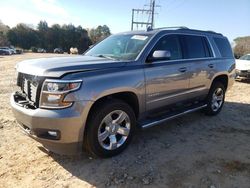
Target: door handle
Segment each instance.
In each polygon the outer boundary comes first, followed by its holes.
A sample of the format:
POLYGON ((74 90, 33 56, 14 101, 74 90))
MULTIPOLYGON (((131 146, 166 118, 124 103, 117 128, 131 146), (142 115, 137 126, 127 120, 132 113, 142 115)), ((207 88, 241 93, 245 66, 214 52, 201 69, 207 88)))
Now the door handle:
POLYGON ((210 68, 214 68, 214 64, 208 64, 209 69, 210 68))
POLYGON ((187 70, 187 68, 185 67, 180 68, 178 69, 180 73, 181 72, 186 72, 187 70))

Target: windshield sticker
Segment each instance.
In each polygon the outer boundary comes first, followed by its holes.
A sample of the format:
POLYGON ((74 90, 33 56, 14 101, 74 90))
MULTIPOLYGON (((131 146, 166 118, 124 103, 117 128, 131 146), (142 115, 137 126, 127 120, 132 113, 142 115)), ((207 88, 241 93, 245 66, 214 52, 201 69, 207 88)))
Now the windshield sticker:
POLYGON ((143 41, 147 39, 149 37, 147 36, 139 35, 135 35, 130 38, 132 39, 139 40, 143 40, 143 41))

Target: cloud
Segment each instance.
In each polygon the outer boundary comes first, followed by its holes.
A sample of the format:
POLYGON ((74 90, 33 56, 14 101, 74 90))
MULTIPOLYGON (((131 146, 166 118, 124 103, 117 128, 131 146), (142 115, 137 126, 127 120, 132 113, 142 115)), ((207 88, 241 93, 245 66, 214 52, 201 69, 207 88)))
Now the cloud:
POLYGON ((31 3, 36 10, 42 13, 53 15, 60 16, 69 16, 68 12, 61 6, 59 4, 56 0, 30 0, 31 3))
POLYGON ((6 2, 1 5, 0 8, 0 18, 4 24, 6 24, 12 27, 19 23, 23 23, 36 26, 40 20, 45 20, 49 23, 47 24, 52 24, 56 23, 61 24, 74 22, 78 22, 78 18, 72 17, 64 7, 57 2, 57 0, 28 0, 18 1, 14 0, 12 1, 10 0, 10 2, 6 2), (15 4, 15 6, 12 5, 15 4))
POLYGON ((33 12, 25 11, 21 10, 15 7, 6 7, 0 11, 0 16, 3 23, 8 25, 12 27, 16 25, 18 23, 24 23, 31 24, 35 24, 34 21, 38 20, 41 18, 37 15, 32 13, 33 12), (14 12, 16 14, 9 14, 10 12, 14 12))

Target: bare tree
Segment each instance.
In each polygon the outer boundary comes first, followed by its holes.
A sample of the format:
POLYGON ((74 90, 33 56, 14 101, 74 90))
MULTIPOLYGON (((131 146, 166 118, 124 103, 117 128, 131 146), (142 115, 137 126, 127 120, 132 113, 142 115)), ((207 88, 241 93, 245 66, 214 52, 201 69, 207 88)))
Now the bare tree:
POLYGON ((247 37, 239 37, 235 39, 234 40, 234 41, 236 44, 234 48, 234 53, 236 58, 237 58, 246 54, 250 53, 250 36, 245 36, 247 37))

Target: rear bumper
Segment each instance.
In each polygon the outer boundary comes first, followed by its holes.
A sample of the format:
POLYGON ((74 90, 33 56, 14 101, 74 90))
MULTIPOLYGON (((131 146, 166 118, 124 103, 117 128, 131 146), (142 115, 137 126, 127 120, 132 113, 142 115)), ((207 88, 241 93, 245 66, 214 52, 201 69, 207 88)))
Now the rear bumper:
POLYGON ((38 109, 27 109, 21 106, 16 103, 14 97, 14 93, 11 96, 11 104, 14 115, 23 131, 29 136, 44 145, 44 147, 56 153, 63 154, 76 154, 82 151, 83 145, 82 147, 85 124, 87 117, 87 115, 92 103, 91 101, 82 101, 76 102, 69 108, 57 110, 51 110, 36 108, 38 109), (48 135, 48 131, 56 131, 59 135, 56 137, 52 137, 48 135))

